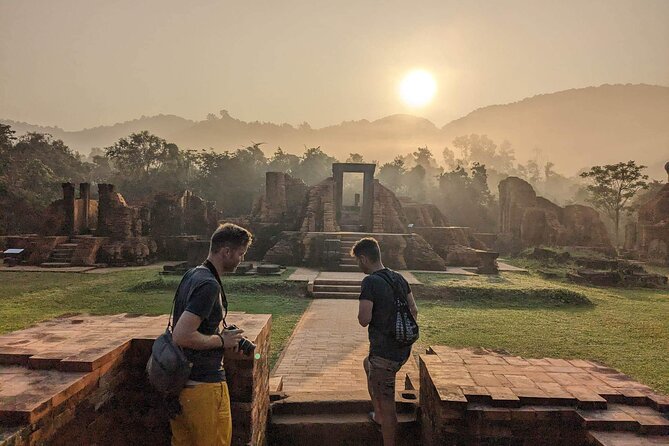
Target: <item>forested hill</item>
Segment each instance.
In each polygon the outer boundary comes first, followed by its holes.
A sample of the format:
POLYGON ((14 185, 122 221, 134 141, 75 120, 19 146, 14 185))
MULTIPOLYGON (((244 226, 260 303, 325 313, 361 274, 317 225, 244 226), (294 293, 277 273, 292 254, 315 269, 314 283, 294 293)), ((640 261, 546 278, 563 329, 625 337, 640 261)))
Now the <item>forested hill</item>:
POLYGON ((585 166, 634 159, 649 166, 655 178, 665 178, 663 166, 669 159, 669 87, 642 85, 604 85, 599 87, 591 87, 535 96, 515 103, 491 106, 479 109, 446 125, 442 128, 444 140, 448 141, 459 135, 474 133, 486 134, 495 141, 506 139, 511 142, 519 159, 526 159, 534 156, 534 148, 538 148, 543 159, 548 159, 555 163, 557 170, 570 173, 585 166))
POLYGON ((286 124, 241 121, 224 112, 201 121, 192 121, 172 115, 146 117, 113 125, 75 131, 41 127, 0 119, 4 123, 10 124, 19 134, 29 131, 47 132, 62 140, 72 148, 86 155, 92 147, 107 147, 119 138, 140 130, 147 130, 184 148, 230 150, 260 142, 269 156, 279 145, 287 152, 301 154, 305 148, 319 146, 326 152, 343 160, 352 152, 362 153, 367 161, 377 160, 385 163, 398 154, 404 155, 418 147, 427 145, 439 160, 444 147, 450 146, 454 137, 473 133, 486 134, 499 144, 505 139, 510 142, 518 160, 523 162, 535 157, 538 149, 541 163, 549 160, 555 163, 557 170, 569 174, 589 165, 634 159, 651 167, 651 174, 657 178, 664 178, 662 167, 669 157, 669 87, 642 85, 603 85, 534 96, 514 103, 484 107, 439 128, 429 120, 408 115, 394 115, 376 120, 347 121, 337 125, 316 129, 304 125, 297 127, 286 124))

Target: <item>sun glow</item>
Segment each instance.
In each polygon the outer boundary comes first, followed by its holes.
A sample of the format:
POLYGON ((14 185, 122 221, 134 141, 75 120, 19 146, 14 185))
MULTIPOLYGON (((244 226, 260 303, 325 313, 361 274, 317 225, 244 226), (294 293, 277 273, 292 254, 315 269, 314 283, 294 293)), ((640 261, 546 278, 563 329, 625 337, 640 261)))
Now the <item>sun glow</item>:
POLYGON ((433 98, 436 92, 436 83, 432 75, 428 72, 424 70, 414 70, 405 75, 400 84, 399 89, 399 93, 401 98, 404 103, 412 107, 421 107, 427 105, 433 98))

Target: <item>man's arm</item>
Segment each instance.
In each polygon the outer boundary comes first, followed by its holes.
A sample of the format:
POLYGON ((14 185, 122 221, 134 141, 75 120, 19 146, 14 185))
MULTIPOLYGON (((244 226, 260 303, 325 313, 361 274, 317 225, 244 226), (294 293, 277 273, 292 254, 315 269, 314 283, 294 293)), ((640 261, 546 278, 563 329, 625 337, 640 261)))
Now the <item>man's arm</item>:
POLYGON ((366 327, 371 322, 372 316, 373 303, 371 300, 361 299, 359 302, 359 309, 358 320, 361 326, 366 327))
POLYGON ((188 311, 184 311, 178 320, 173 332, 173 339, 179 346, 196 350, 208 350, 222 347, 224 345, 228 348, 233 348, 237 346, 242 336, 243 330, 223 330, 222 334, 224 341, 222 346, 221 338, 217 335, 205 335, 197 331, 202 321, 200 317, 188 311))
POLYGON ((417 320, 418 312, 417 306, 412 292, 409 292, 407 296, 407 300, 409 308, 410 311, 413 317, 417 320))

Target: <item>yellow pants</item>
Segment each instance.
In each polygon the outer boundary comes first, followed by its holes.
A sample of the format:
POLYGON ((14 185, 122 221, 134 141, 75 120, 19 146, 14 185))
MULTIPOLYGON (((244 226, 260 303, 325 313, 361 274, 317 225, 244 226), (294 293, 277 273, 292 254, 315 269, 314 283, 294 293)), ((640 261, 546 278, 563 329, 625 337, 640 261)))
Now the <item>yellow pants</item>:
POLYGON ((179 397, 182 408, 182 413, 170 421, 172 433, 172 446, 227 446, 231 445, 232 426, 230 402, 227 383, 222 382, 218 383, 205 383, 183 389, 179 397))

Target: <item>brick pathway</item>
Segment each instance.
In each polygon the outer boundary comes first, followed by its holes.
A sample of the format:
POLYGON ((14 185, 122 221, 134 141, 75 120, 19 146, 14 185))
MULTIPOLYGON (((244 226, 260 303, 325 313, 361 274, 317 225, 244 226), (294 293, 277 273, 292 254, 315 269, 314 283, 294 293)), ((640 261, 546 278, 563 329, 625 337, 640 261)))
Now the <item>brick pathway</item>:
MULTIPOLYGON (((274 372, 274 376, 283 376, 283 390, 288 393, 297 392, 353 391, 366 389, 366 380, 362 364, 363 359, 367 354, 369 346, 367 335, 367 329, 360 326, 357 320, 358 300, 330 299, 319 299, 313 301, 298 324, 292 338, 274 372)), ((405 372, 415 363, 410 361, 397 376, 397 390, 404 389, 405 372)))

